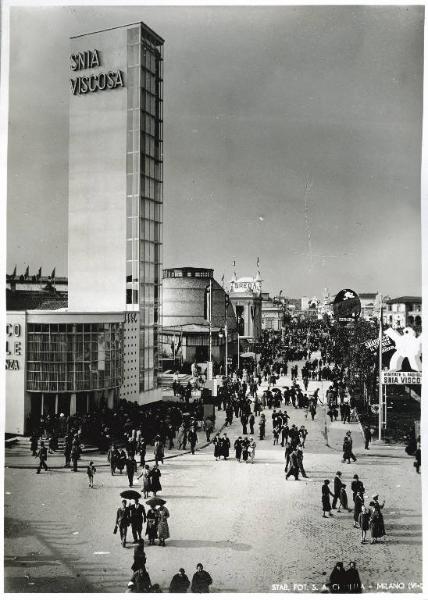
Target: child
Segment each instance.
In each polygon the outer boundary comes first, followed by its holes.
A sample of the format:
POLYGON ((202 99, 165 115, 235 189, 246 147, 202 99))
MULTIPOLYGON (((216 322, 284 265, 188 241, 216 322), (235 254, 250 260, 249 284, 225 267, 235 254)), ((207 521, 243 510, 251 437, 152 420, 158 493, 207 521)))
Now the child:
POLYGON ((358 519, 361 530, 361 543, 365 544, 366 540, 366 534, 370 527, 370 522, 371 512, 368 508, 363 505, 361 513, 359 515, 358 519))
POLYGON ((93 483, 94 475, 96 471, 96 467, 94 465, 93 461, 90 461, 89 465, 87 468, 87 473, 89 481, 89 487, 92 488, 93 488, 93 483))

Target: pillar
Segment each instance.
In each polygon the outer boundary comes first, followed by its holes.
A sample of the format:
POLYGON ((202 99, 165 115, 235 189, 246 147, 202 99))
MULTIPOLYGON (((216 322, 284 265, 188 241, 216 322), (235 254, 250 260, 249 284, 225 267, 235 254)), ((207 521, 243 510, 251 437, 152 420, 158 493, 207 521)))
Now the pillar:
POLYGON ((110 389, 112 390, 108 390, 108 394, 107 403, 109 409, 113 409, 114 407, 114 390, 110 389))
POLYGON ((70 414, 71 416, 76 414, 77 402, 76 393, 72 393, 70 397, 70 414))
POLYGON ((54 414, 58 414, 58 400, 59 402, 58 394, 55 394, 55 401, 54 414))
POLYGON ((41 413, 40 411, 41 416, 44 415, 44 393, 42 393, 41 396, 41 413))

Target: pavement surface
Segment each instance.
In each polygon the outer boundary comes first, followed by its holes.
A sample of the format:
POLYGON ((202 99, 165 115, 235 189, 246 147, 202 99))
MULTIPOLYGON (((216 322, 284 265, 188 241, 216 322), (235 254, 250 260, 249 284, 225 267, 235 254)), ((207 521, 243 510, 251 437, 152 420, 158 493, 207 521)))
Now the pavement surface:
MULTIPOLYGON (((257 441, 255 464, 237 463, 234 459, 215 461, 212 445, 168 460, 161 467, 162 497, 167 500, 171 537, 164 547, 146 545, 147 567, 152 581, 167 591, 172 576, 183 566, 190 579, 200 561, 213 578, 212 592, 320 592, 335 562, 355 560, 366 591, 421 592, 422 560, 421 482, 412 465, 413 459, 406 455, 402 447, 373 446, 365 452, 359 424, 329 423, 323 407, 319 407, 315 420, 305 419, 304 411, 287 407, 291 423, 305 424, 308 430, 304 460, 308 479, 284 481, 284 448, 273 445, 270 411, 266 410, 267 424, 265 441, 257 441), (386 500, 384 515, 387 536, 385 544, 361 545, 359 530, 353 528, 352 513, 335 513, 333 518, 322 519, 321 488, 324 478, 332 480, 339 468, 349 489, 354 473, 358 473, 370 496, 377 492, 386 500), (348 465, 341 462, 341 443, 348 428, 352 432, 357 463, 348 465)), ((133 546, 121 547, 118 535, 113 535, 116 510, 120 502, 119 492, 128 487, 126 475, 112 477, 107 467, 98 466, 94 489, 89 489, 85 469, 89 459, 100 465, 106 464, 105 455, 85 455, 78 473, 54 468, 46 473, 36 474, 32 456, 16 456, 17 449, 6 450, 5 491, 5 592, 122 592, 126 590, 133 558, 133 546), (19 468, 27 464, 33 468, 19 468)), ((241 432, 239 420, 234 419, 232 426, 226 429, 232 443, 241 432)), ((49 465, 62 464, 63 460, 49 457, 49 465)), ((280 378, 279 386, 291 384, 288 378, 280 378)), ((217 423, 224 423, 224 413, 220 410, 217 423)), ((310 391, 320 385, 310 382, 310 391)))

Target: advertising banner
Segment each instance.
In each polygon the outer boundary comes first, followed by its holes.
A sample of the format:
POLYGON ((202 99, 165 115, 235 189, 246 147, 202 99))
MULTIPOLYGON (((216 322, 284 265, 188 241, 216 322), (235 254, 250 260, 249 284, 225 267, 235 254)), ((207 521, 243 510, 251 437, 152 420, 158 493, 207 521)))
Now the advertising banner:
POLYGON ((381 384, 386 385, 420 385, 422 381, 422 372, 418 372, 412 371, 408 372, 398 371, 381 371, 381 384))

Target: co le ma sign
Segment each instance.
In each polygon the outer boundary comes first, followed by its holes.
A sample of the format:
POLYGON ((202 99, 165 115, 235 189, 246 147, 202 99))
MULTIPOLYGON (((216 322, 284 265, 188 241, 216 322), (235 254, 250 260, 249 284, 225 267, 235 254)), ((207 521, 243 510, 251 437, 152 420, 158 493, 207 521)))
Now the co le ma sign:
MULTIPOLYGON (((88 75, 79 75, 75 78, 71 78, 71 87, 73 95, 77 95, 109 89, 114 89, 118 87, 124 87, 124 78, 121 70, 104 72, 88 75)), ((99 51, 95 49, 76 53, 71 55, 70 60, 71 60, 70 67, 73 72, 92 68, 101 67, 101 60, 99 51)))

